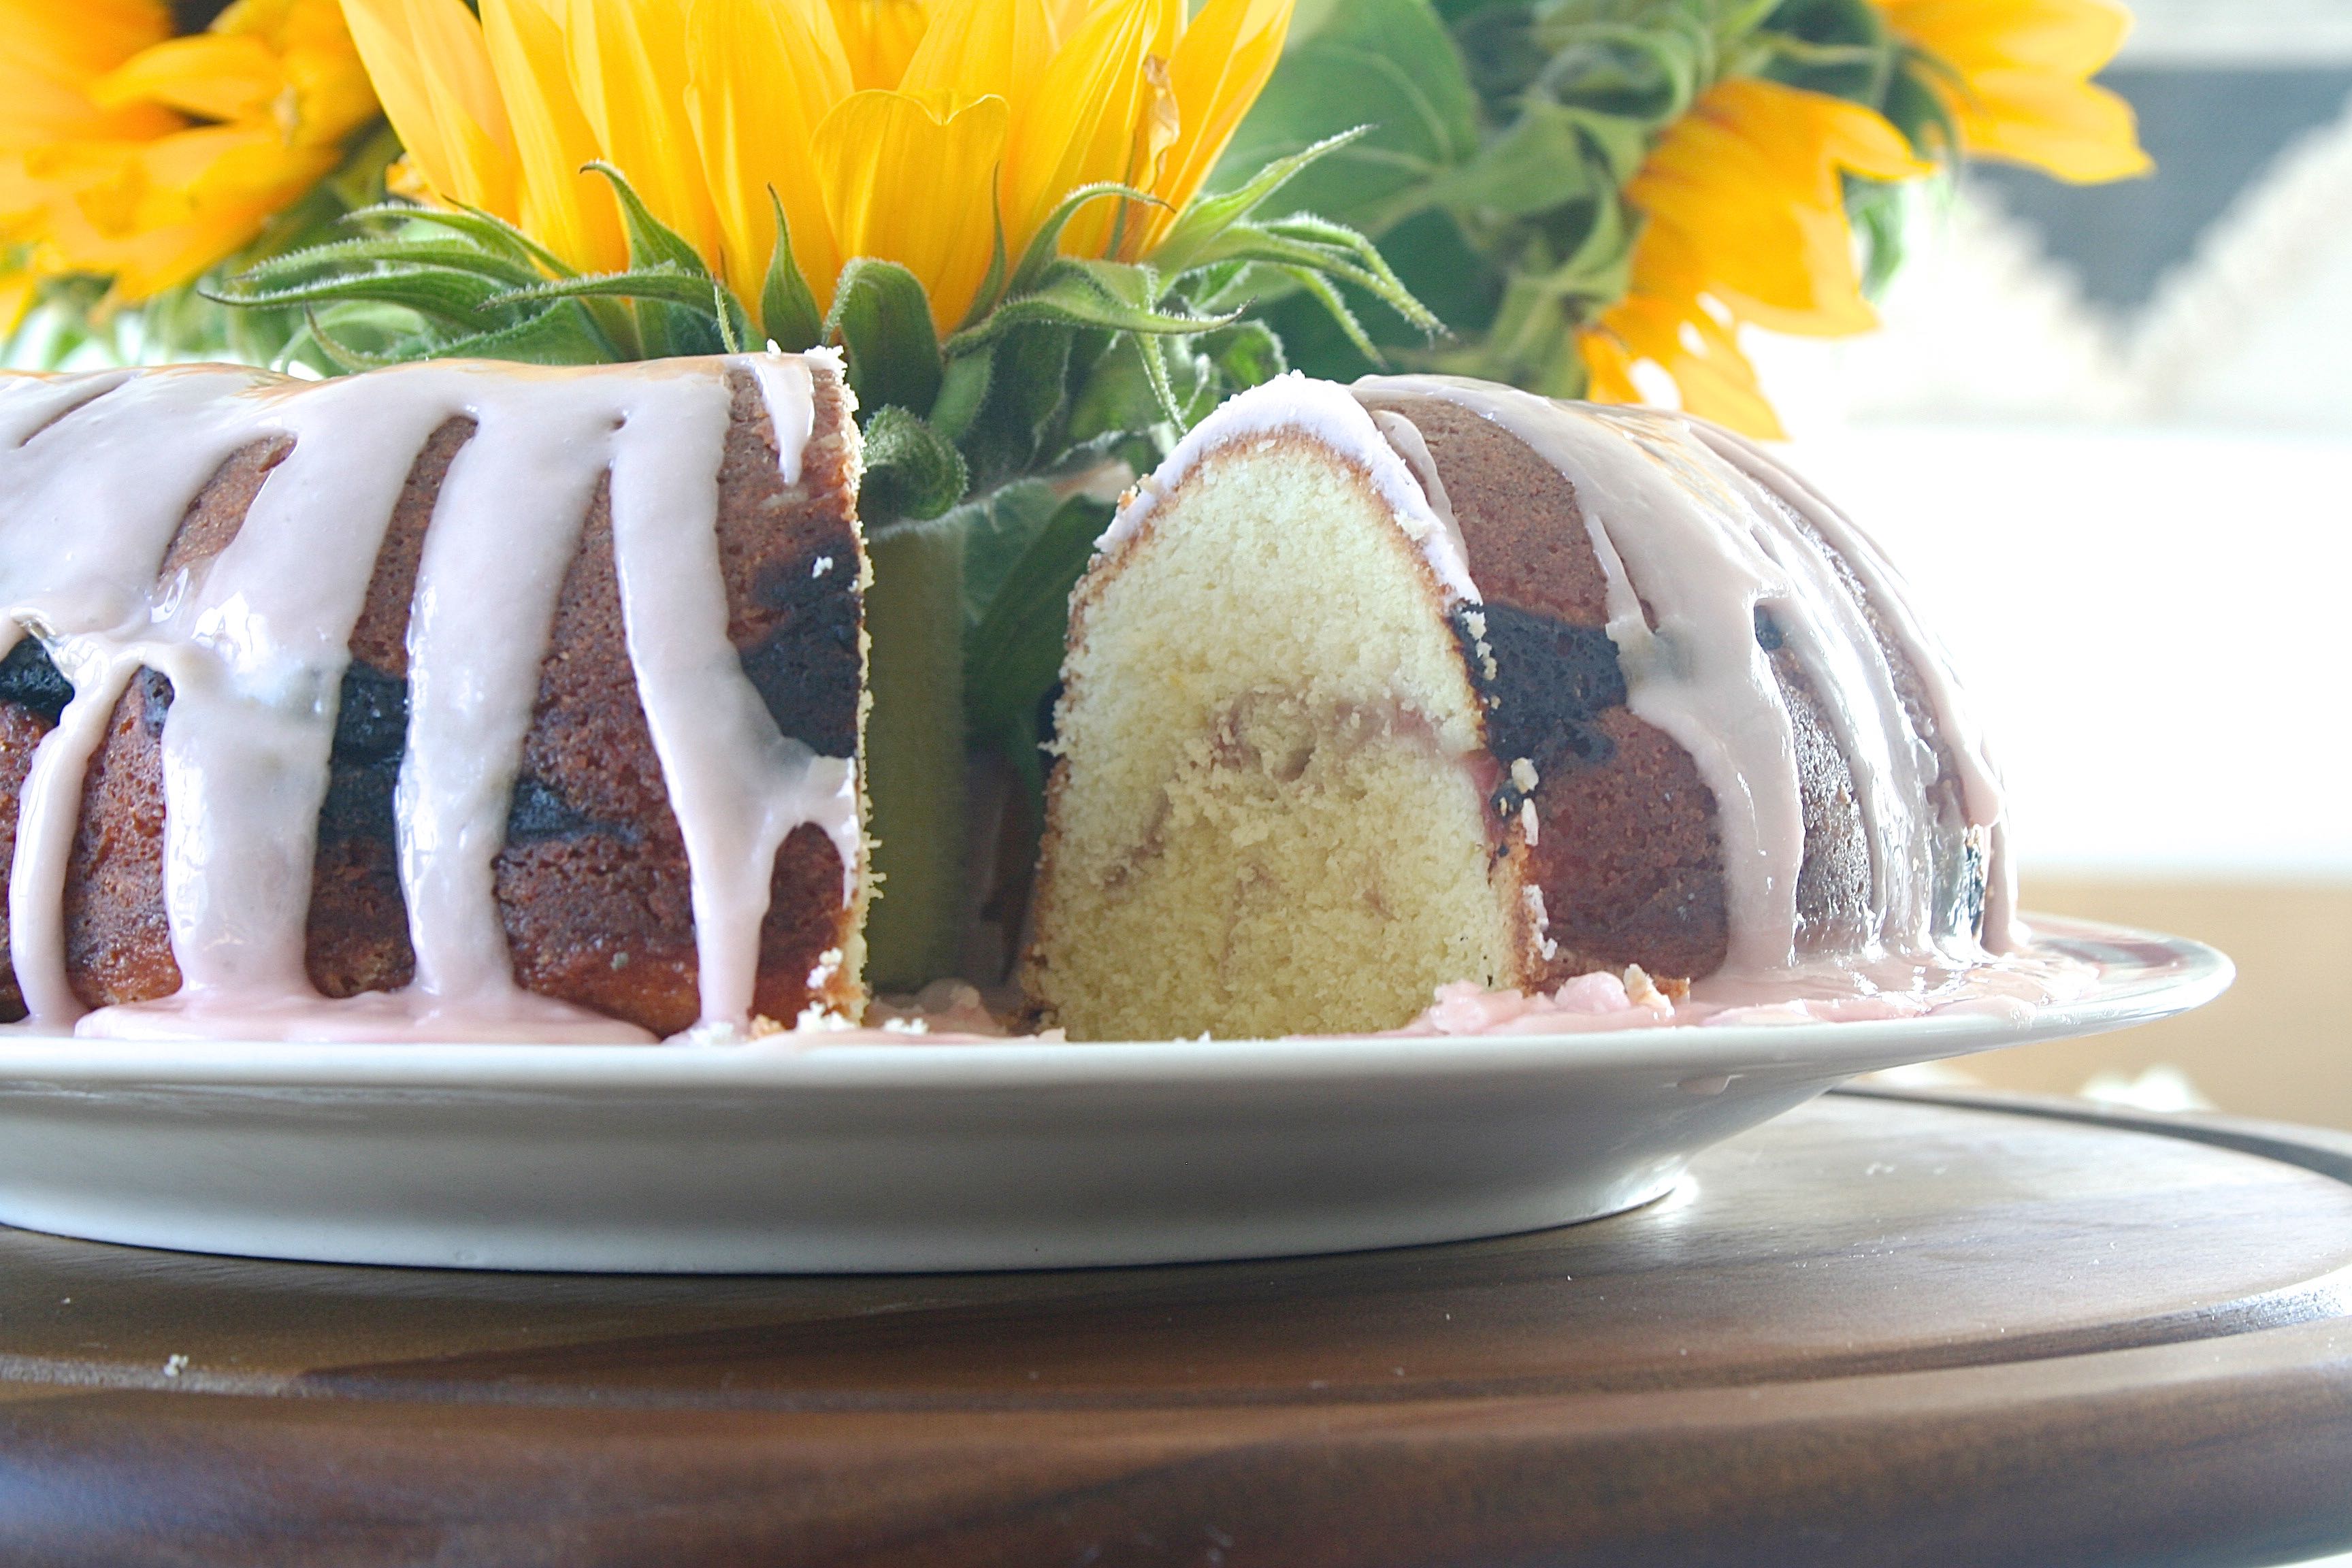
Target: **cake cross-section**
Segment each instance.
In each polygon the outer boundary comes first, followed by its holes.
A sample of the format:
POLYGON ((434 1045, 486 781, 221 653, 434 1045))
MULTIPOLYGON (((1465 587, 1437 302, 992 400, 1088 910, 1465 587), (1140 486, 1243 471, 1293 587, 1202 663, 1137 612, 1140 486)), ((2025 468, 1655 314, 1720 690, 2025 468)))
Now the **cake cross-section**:
POLYGON ((1536 993, 1592 972, 1642 971, 1630 984, 1750 997, 1836 987, 1907 989, 1925 968, 1961 966, 2011 945, 2000 793, 1967 709, 1886 561, 1852 524, 1769 454, 1679 414, 1561 403, 1492 384, 1434 377, 1371 378, 1347 388, 1289 375, 1239 396, 1201 424, 1124 502, 1075 597, 1026 988, 1041 1015, 1080 1038, 1347 1032, 1402 1026, 1449 983, 1536 993))

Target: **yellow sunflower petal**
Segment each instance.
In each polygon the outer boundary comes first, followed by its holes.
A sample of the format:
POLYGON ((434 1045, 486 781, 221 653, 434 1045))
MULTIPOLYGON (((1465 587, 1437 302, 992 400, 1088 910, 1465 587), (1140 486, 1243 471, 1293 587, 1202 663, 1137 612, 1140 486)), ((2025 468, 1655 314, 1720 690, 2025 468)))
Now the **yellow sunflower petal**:
POLYGON ((191 280, 253 239, 271 215, 309 189, 335 162, 331 152, 289 147, 271 125, 203 126, 142 144, 59 149, 51 172, 72 194, 48 209, 45 246, 62 269, 114 276, 116 298, 132 301, 191 280))
POLYGON ((1882 9, 1898 32, 1959 70, 2021 68, 2085 79, 2105 67, 2118 51, 2132 27, 2130 12, 2109 0, 1880 0, 1882 9))
POLYGON ((1178 133, 1161 163, 1152 191, 1170 205, 1150 213, 1130 254, 1144 254, 1161 238, 1198 192, 1279 60, 1292 16, 1294 0, 1209 0, 1189 24, 1175 48, 1169 73, 1177 111, 1178 133))
POLYGON ((2020 71, 1982 71, 1970 79, 1969 98, 1953 105, 1965 146, 1974 154, 2032 165, 2072 184, 2101 183, 2146 174, 2154 164, 2138 142, 2135 113, 2128 102, 2104 88, 2020 71))
POLYGON ((205 34, 170 40, 141 52, 121 67, 92 82, 88 89, 92 101, 102 108, 118 108, 136 101, 151 101, 219 121, 261 117, 289 84, 279 56, 258 37, 205 34))
POLYGON ((10 59, 55 79, 79 83, 111 69, 141 50, 170 37, 173 30, 171 6, 163 0, 0 0, 0 34, 7 37, 10 59))
POLYGON ((487 50, 509 122, 518 166, 520 226, 576 270, 593 272, 620 270, 627 265, 627 249, 615 200, 602 177, 582 172, 584 165, 600 155, 595 138, 572 89, 560 7, 562 0, 482 0, 481 17, 487 50))
POLYGON ((343 0, 351 32, 391 121, 424 177, 442 198, 478 207, 511 220, 518 215, 512 135, 479 26, 460 0, 343 0))
POLYGON ((922 0, 829 0, 829 6, 857 89, 896 89, 928 28, 928 10, 922 0))
POLYGON ((2126 101, 2088 80, 2113 58, 2130 29, 2130 13, 2109 0, 1878 0, 1890 24, 1901 36, 1938 60, 1957 77, 1937 80, 1937 89, 1958 124, 1965 152, 2025 163, 2078 184, 2142 175, 2153 166, 2137 140, 2135 117, 2126 101))
POLYGON ((716 216, 693 138, 679 134, 676 120, 685 103, 690 75, 687 47, 687 0, 570 0, 564 14, 572 88, 605 159, 622 171, 655 216, 677 233, 714 268, 721 266, 716 216))
POLYGON ((1735 335, 1691 300, 1679 306, 1666 301, 1637 298, 1625 301, 1604 314, 1601 324, 1624 345, 1627 373, 1633 361, 1654 362, 1674 380, 1683 409, 1759 439, 1785 439, 1785 434, 1735 335))
POLYGON ((911 95, 947 91, 966 102, 989 95, 1003 97, 1011 106, 1027 87, 1039 81, 1055 50, 1055 21, 1044 0, 943 0, 929 11, 927 29, 906 64, 897 89, 911 95))
MULTIPOLYGON (((248 23, 278 56, 285 79, 294 89, 292 139, 313 147, 338 142, 377 116, 380 107, 337 0, 276 0, 266 9, 247 0, 226 12, 214 23, 215 32, 233 32, 248 23)), ((283 103, 271 106, 274 116, 286 113, 283 103)))
POLYGON ((1616 404, 1637 404, 1643 399, 1632 377, 1633 356, 1613 331, 1591 326, 1576 332, 1576 345, 1589 374, 1585 397, 1591 402, 1616 404))
POLYGON ((782 201, 791 231, 794 258, 823 309, 827 305, 840 260, 814 154, 817 129, 834 105, 853 91, 849 67, 824 5, 776 4, 772 0, 707 0, 691 14, 691 52, 698 66, 687 104, 709 176, 729 278, 745 300, 756 299, 765 280, 775 233, 769 190, 782 201))
POLYGON ((1772 330, 1808 336, 1850 336, 1874 330, 1878 316, 1862 294, 1859 272, 1853 260, 1851 233, 1841 215, 1788 206, 1775 211, 1758 204, 1740 215, 1728 213, 1697 234, 1661 223, 1643 236, 1634 258, 1634 288, 1670 298, 1709 292, 1726 300, 1743 317, 1772 330))
MULTIPOLYGON (((1020 121, 1006 163, 1005 220, 1008 247, 1017 255, 1065 193, 1086 183, 1132 180, 1137 174, 1138 129, 1153 90, 1143 68, 1155 41, 1170 31, 1169 14, 1181 0, 1105 0, 1055 55, 1020 121)), ((1116 205, 1106 201, 1086 210, 1064 232, 1063 249, 1073 254, 1098 254, 1112 230, 1116 205)))
POLYGON ((139 139, 170 132, 182 123, 178 116, 155 105, 142 103, 109 111, 91 102, 86 90, 90 82, 172 35, 170 11, 160 0, 94 0, 68 5, 54 0, 0 0, 0 34, 8 43, 0 52, 0 149, 21 150, 75 137, 139 139))
POLYGON ((902 94, 868 89, 844 100, 817 129, 814 151, 837 243, 844 257, 884 257, 907 266, 925 285, 935 325, 944 332, 961 321, 987 272, 994 241, 993 178, 1005 142, 1009 108, 1002 98, 985 97, 942 119, 930 104, 902 94))
POLYGON ((0 274, 0 345, 5 345, 16 335, 37 300, 40 279, 28 269, 17 269, 0 274))
POLYGON ((1840 170, 1883 181, 1898 181, 1929 174, 1931 166, 1914 156, 1900 132, 1877 112, 1850 101, 1758 79, 1732 77, 1705 93, 1693 112, 1730 128, 1771 163, 1802 184, 1824 202, 1838 193, 1840 170))
POLYGON ((139 151, 149 194, 149 206, 142 220, 142 226, 193 217, 212 207, 277 202, 300 194, 337 161, 332 152, 289 146, 268 124, 202 126, 144 144, 139 151))
POLYGON ((1776 331, 1832 336, 1869 331, 1877 319, 1863 296, 1843 202, 1842 172, 1897 180, 1927 172, 1892 125, 1870 110, 1843 100, 1752 79, 1731 79, 1718 84, 1664 135, 1626 193, 1650 220, 1633 257, 1637 291, 1666 295, 1720 294, 1744 316, 1776 331))

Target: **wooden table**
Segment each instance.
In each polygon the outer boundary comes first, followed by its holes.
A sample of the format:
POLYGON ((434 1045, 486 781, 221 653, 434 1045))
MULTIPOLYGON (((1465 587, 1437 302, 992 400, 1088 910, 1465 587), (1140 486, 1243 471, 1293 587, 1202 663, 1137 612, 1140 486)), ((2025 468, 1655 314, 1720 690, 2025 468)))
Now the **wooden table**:
POLYGON ((2352 1546, 2352 1137, 2243 1124, 2115 1117, 2052 1102, 1845 1096, 1824 1100, 1705 1156, 1683 1190, 1643 1211, 1559 1232, 1391 1253, 1238 1265, 1019 1276, 757 1279, 474 1275, 215 1260, 0 1232, 0 1562, 14 1563, 890 1564, 1211 1565, 2267 1563, 2352 1546))

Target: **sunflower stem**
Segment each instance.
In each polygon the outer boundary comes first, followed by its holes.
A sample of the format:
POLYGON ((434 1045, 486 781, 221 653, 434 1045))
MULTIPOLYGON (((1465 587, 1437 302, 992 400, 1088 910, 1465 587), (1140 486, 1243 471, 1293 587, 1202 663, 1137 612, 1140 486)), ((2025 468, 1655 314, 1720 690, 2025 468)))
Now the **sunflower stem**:
POLYGON ((871 644, 866 752, 875 866, 885 877, 867 924, 867 981, 877 992, 908 992, 956 971, 964 890, 966 821, 961 618, 964 537, 960 527, 912 525, 892 531, 869 544, 875 580, 865 603, 871 644))

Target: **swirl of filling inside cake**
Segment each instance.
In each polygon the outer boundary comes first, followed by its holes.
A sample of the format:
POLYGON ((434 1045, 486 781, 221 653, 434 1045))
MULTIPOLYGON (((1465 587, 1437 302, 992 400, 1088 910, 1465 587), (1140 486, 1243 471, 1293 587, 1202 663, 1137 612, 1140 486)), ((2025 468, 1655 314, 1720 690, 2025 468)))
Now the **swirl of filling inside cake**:
POLYGON ((0 379, 0 846, 10 860, 5 1004, 43 1030, 251 1038, 639 1039, 824 1005, 855 1011, 866 878, 858 763, 863 717, 865 555, 854 510, 860 451, 837 362, 820 353, 559 370, 447 361, 311 384, 223 365, 0 379))
POLYGON ((1770 455, 1706 423, 1669 413, 1569 404, 1452 377, 1369 378, 1348 389, 1292 375, 1240 395, 1205 421, 1124 502, 1075 599, 1026 987, 1043 1016, 1080 1038, 1367 1031, 1402 1026, 1449 982, 1535 993, 1591 972, 1637 967, 1668 992, 1737 998, 1906 985, 2013 945, 2000 793, 1970 715, 1886 560, 1853 525, 1770 455))

